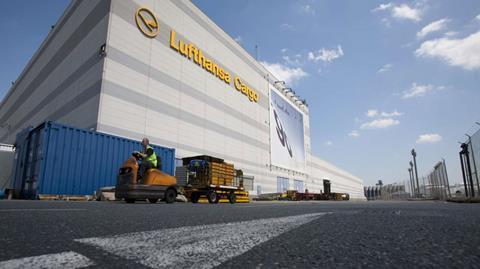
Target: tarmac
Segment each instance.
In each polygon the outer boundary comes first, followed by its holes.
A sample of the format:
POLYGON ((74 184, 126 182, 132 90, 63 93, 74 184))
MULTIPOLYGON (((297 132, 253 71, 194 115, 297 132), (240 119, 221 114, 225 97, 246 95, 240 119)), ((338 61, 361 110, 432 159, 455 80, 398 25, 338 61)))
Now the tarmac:
POLYGON ((433 268, 480 268, 480 205, 425 201, 384 202, 380 201, 360 202, 345 201, 293 202, 257 202, 246 204, 197 204, 185 203, 167 204, 163 203, 153 204, 143 203, 127 204, 119 202, 9 201, 3 200, 0 204, 0 268, 221 268, 330 268, 334 267, 351 268, 433 268))

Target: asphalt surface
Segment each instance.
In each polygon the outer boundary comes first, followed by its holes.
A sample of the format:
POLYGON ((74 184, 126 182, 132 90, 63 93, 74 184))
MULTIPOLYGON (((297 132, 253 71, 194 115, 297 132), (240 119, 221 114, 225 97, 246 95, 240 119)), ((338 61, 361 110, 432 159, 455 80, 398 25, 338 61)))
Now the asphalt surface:
MULTIPOLYGON (((79 269, 86 259, 84 265, 93 268, 205 267, 234 268, 408 268, 480 268, 480 204, 461 204, 437 202, 267 202, 244 204, 202 204, 180 203, 169 205, 163 203, 153 204, 142 203, 130 204, 115 202, 14 201, 0 201, 0 267, 11 268, 23 264, 28 267, 25 258, 41 256, 43 260, 57 258, 67 260, 63 267, 69 267, 68 260, 75 261, 79 269)), ((29 261, 38 264, 40 260, 29 261)), ((53 267, 54 263, 46 265, 53 267)))

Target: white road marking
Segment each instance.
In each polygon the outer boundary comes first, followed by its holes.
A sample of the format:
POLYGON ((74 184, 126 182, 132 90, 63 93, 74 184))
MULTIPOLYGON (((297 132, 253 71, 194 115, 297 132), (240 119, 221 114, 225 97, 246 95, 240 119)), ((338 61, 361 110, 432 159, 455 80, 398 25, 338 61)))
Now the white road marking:
POLYGON ((46 268, 51 269, 55 269, 72 268, 70 269, 82 268, 94 265, 94 262, 90 260, 86 257, 82 255, 75 252, 70 251, 68 252, 62 252, 60 253, 37 256, 9 260, 0 262, 0 268, 5 269, 18 269, 22 268, 35 269, 46 268))
POLYGON ((229 223, 183 227, 132 233, 110 237, 100 237, 77 239, 75 241, 98 247, 110 253, 136 262, 152 268, 212 268, 220 264, 246 252, 258 245, 291 230, 314 220, 328 213, 315 213, 302 215, 229 223))
POLYGON ((84 211, 87 209, 0 209, 0 213, 3 212, 29 212, 34 211, 32 212, 39 211, 75 211, 84 211))

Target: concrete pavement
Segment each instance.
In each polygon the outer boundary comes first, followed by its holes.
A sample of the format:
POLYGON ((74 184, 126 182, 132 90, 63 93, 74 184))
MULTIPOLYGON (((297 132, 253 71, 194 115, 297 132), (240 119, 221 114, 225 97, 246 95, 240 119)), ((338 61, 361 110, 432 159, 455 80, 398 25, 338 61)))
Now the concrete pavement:
POLYGON ((0 201, 0 268, 16 268, 20 265, 37 264, 52 268, 127 268, 162 268, 179 267, 212 268, 217 266, 224 268, 269 268, 276 267, 291 268, 334 267, 367 268, 390 267, 399 268, 412 267, 419 268, 444 267, 479 268, 480 261, 480 206, 476 204, 455 204, 436 202, 287 202, 278 203, 262 202, 246 204, 155 204, 142 203, 130 204, 112 202, 18 201, 0 201))

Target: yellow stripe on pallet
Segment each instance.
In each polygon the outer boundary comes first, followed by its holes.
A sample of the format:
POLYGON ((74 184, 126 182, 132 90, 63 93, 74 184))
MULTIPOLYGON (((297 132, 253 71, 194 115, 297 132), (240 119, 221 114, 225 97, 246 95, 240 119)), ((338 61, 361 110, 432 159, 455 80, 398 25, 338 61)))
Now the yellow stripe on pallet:
MULTIPOLYGON (((248 203, 251 201, 248 199, 238 199, 237 197, 236 203, 248 203)), ((209 203, 207 199, 205 198, 200 198, 198 202, 199 203, 209 203)), ((227 199, 221 199, 220 198, 219 203, 229 203, 229 200, 227 199)))

